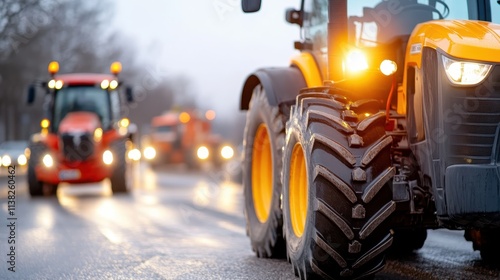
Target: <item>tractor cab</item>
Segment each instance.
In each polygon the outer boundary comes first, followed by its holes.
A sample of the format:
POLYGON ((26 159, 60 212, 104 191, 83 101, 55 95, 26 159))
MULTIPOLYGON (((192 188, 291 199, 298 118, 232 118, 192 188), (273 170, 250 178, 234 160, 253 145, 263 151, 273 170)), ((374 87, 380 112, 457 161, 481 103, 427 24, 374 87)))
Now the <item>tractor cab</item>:
MULTIPOLYGON (((121 84, 118 80, 117 76, 121 70, 121 64, 118 62, 113 63, 110 68, 112 74, 95 74, 91 73, 65 74, 57 74, 59 67, 58 63, 54 61, 49 64, 49 72, 52 77, 48 82, 41 82, 42 86, 50 96, 49 109, 47 113, 50 122, 49 131, 58 134, 61 123, 67 117, 81 116, 84 111, 86 116, 95 115, 99 121, 99 127, 105 130, 112 129, 114 124, 119 124, 121 119, 123 101, 120 94, 121 84)), ((33 103, 35 91, 34 88, 37 85, 32 85, 29 92, 28 99, 28 103, 33 103)), ((125 90, 127 101, 132 101, 131 89, 127 87, 125 90)))
MULTIPOLYGON (((72 118, 83 115, 94 116, 98 119, 100 127, 104 130, 109 130, 112 123, 120 120, 120 102, 119 95, 116 89, 104 89, 94 84, 82 84, 72 80, 68 77, 62 75, 55 78, 65 81, 68 85, 58 90, 54 94, 54 100, 51 112, 53 123, 52 130, 55 132, 59 131, 61 123, 67 118, 72 118)), ((105 80, 111 78, 104 75, 100 80, 105 80)))

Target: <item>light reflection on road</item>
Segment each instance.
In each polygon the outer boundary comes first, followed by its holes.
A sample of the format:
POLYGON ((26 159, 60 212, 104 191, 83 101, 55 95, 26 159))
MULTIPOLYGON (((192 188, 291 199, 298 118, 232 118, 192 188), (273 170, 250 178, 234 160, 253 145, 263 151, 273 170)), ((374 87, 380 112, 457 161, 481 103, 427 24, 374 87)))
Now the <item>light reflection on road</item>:
POLYGON ((199 207, 208 207, 226 213, 239 216, 242 212, 241 205, 241 187, 238 185, 229 181, 224 181, 216 183, 208 181, 199 181, 193 190, 193 204, 199 207))
POLYGON ((50 205, 41 205, 38 209, 37 214, 36 212, 35 222, 37 226, 45 228, 50 230, 54 227, 55 223, 55 218, 56 214, 54 212, 54 208, 50 205))
MULTIPOLYGON (((40 273, 34 279, 48 279, 47 275, 56 277, 84 271, 87 279, 105 278, 142 279, 172 278, 189 279, 199 279, 208 274, 213 279, 236 279, 235 274, 243 279, 293 279, 288 262, 257 259, 251 251, 250 243, 245 234, 242 187, 210 174, 178 169, 167 169, 154 172, 148 169, 143 169, 130 194, 113 195, 108 181, 81 186, 62 184, 56 197, 29 198, 25 179, 19 175, 17 183, 19 194, 17 208, 20 225, 18 233, 20 242, 19 252, 26 278, 34 273, 40 273), (98 277, 108 273, 108 277, 98 277), (144 277, 145 272, 152 273, 144 277)), ((389 259, 386 268, 374 279, 498 279, 500 270, 482 263, 478 251, 472 252, 471 243, 463 240, 463 231, 430 230, 425 246, 412 256, 389 259)), ((5 198, 0 198, 0 213, 7 215, 7 205, 5 198)), ((0 252, 7 246, 6 242, 0 242, 0 252)), ((1 191, 7 194, 5 179, 1 191)), ((0 279, 9 279, 3 276, 0 270, 0 279)))

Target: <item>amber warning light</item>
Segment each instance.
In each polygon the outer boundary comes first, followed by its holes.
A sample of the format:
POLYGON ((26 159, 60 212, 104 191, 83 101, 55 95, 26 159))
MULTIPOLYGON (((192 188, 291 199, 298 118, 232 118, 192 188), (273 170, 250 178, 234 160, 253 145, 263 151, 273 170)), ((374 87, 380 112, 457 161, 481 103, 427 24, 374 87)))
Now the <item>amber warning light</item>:
POLYGON ((110 72, 115 75, 118 75, 122 70, 122 66, 120 62, 113 62, 110 67, 110 72))
POLYGON ((48 71, 51 75, 55 75, 59 70, 59 65, 57 61, 51 61, 48 66, 48 71))

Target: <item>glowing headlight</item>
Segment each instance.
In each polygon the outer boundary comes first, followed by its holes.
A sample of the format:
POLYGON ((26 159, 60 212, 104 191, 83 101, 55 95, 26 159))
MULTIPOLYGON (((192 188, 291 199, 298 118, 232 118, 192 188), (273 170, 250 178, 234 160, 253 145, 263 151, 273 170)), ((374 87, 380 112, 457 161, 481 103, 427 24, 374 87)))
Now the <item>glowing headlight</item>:
POLYGON ((397 65, 394 61, 390 60, 383 60, 380 65, 380 70, 384 75, 388 76, 394 74, 397 70, 397 65))
POLYGON ((4 155, 1 160, 2 164, 7 167, 7 166, 11 165, 12 162, 10 156, 6 155, 4 155))
POLYGON ((23 166, 27 164, 27 159, 25 155, 23 154, 21 155, 19 155, 17 159, 17 163, 21 166, 23 166))
POLYGON ((108 88, 110 83, 108 79, 107 81, 106 79, 102 81, 100 86, 101 86, 102 89, 106 89, 108 88))
POLYGON ((53 79, 48 82, 48 86, 50 89, 54 89, 55 87, 56 81, 53 79))
POLYGON ((352 50, 347 54, 346 61, 346 67, 349 72, 357 72, 362 71, 368 69, 368 63, 365 54, 360 50, 358 50, 354 49, 356 50, 352 50))
POLYGON ((133 149, 128 152, 128 158, 131 160, 135 161, 139 161, 141 157, 141 155, 140 151, 136 148, 133 149))
POLYGON ((54 165, 54 162, 52 156, 48 154, 47 154, 43 157, 42 161, 45 166, 45 167, 50 168, 54 165))
POLYGON ((208 158, 209 156, 209 151, 207 147, 203 146, 202 146, 200 147, 199 147, 197 151, 197 155, 199 159, 204 160, 208 158))
POLYGON ((102 140, 103 132, 102 128, 96 128, 94 131, 94 139, 96 142, 100 142, 102 140))
POLYGON ((112 90, 117 88, 118 86, 118 81, 114 80, 112 80, 109 84, 110 89, 112 89, 112 90))
POLYGON ((151 160, 155 158, 156 156, 156 150, 152 147, 146 147, 143 152, 144 156, 147 160, 151 160))
POLYGON ((125 128, 129 126, 130 122, 131 121, 127 118, 124 118, 120 120, 119 125, 121 127, 125 127, 125 128))
POLYGON ((62 80, 57 80, 55 83, 55 88, 59 90, 60 89, 62 88, 64 83, 63 82, 62 80))
POLYGON ((112 164, 113 160, 113 155, 111 151, 107 150, 103 153, 103 162, 107 165, 108 165, 112 164))
POLYGON ((458 61, 443 56, 442 59, 446 74, 451 83, 459 85, 475 85, 483 81, 491 69, 492 65, 472 62, 458 61))
POLYGON ((221 150, 221 156, 225 159, 231 159, 234 155, 234 151, 232 147, 228 146, 224 146, 221 150))

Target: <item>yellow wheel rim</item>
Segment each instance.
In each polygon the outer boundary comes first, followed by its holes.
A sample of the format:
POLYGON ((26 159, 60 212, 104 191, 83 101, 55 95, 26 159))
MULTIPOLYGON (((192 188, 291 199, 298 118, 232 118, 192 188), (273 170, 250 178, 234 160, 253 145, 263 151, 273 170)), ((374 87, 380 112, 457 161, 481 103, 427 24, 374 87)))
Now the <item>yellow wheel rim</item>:
POLYGON ((290 167, 289 190, 289 209, 291 224, 294 232, 297 237, 301 237, 304 231, 308 205, 308 182, 307 173, 303 150, 301 145, 297 143, 294 147, 292 153, 290 167))
POLYGON ((252 193, 255 212, 258 219, 261 223, 265 223, 269 217, 273 191, 273 170, 271 146, 269 136, 265 125, 261 124, 258 128, 255 136, 252 155, 252 193))

